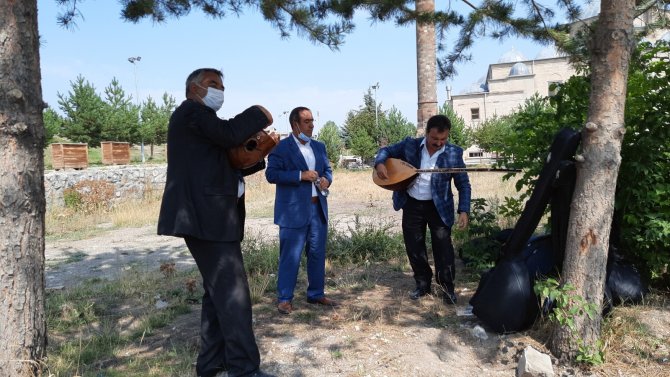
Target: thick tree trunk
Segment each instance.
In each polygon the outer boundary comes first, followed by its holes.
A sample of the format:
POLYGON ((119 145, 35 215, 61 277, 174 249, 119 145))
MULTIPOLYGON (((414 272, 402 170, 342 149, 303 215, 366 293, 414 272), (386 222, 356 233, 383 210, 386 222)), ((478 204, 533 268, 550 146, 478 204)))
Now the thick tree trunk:
MULTIPOLYGON (((417 127, 417 135, 423 135, 425 132, 426 121, 432 116, 437 114, 437 68, 435 27, 433 23, 423 23, 417 21, 416 26, 417 75, 418 98, 417 127)), ((434 0, 416 0, 416 10, 421 13, 434 13, 435 7, 434 0)))
POLYGON ((37 4, 35 0, 20 1, 0 1, 0 273, 0 376, 39 376, 42 372, 42 361, 46 352, 46 330, 44 308, 44 222, 45 208, 43 164, 44 130, 42 116, 43 107, 39 58, 39 41, 37 23, 37 4))
MULTIPOLYGON (((633 22, 634 0, 601 0, 601 13, 592 45, 590 106, 587 123, 582 133, 581 154, 577 156, 577 179, 571 207, 565 258, 563 268, 563 281, 573 285, 578 289, 575 293, 601 308, 604 292, 607 259, 617 177, 621 159, 620 154, 624 132, 624 111, 630 55, 633 44, 633 22)), ((576 355, 578 338, 588 346, 594 347, 600 336, 601 316, 600 310, 592 319, 585 316, 575 318, 578 331, 574 334, 567 328, 557 328, 551 343, 552 352, 561 359, 571 359, 576 355)))

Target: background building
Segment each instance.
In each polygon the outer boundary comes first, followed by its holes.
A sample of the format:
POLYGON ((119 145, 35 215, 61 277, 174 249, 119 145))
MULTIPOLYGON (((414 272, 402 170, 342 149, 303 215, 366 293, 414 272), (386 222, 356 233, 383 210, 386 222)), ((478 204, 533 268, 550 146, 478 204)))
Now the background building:
MULTIPOLYGON (((569 62, 569 57, 558 52, 554 46, 542 49, 534 59, 528 59, 515 49, 511 49, 500 57, 497 63, 489 64, 488 73, 460 94, 447 93, 447 100, 453 109, 465 122, 467 127, 475 127, 493 117, 507 115, 513 112, 529 98, 536 94, 543 96, 552 95, 551 84, 566 82, 576 72, 569 62)), ((670 19, 667 5, 658 8, 653 7, 635 19, 634 24, 636 31, 642 32, 650 25, 663 18, 670 19)), ((467 164, 488 163, 497 156, 480 149, 477 145, 473 145, 466 149, 464 156, 467 164)), ((572 33, 596 20, 600 7, 600 1, 593 1, 585 11, 582 20, 571 24, 572 33)), ((666 29, 656 29, 648 33, 644 40, 654 42, 660 39, 670 40, 670 31, 666 29)))

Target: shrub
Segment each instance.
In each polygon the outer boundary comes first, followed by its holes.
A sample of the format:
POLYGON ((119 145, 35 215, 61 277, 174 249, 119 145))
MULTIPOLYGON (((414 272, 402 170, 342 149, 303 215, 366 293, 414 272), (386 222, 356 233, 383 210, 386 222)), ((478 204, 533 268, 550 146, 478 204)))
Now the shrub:
POLYGON ((394 232, 392 229, 394 225, 392 222, 380 220, 378 224, 361 223, 359 216, 356 215, 354 225, 348 227, 348 231, 343 231, 337 230, 331 223, 327 243, 328 257, 332 260, 337 262, 358 264, 367 262, 378 261, 385 261, 405 255, 404 250, 404 244, 400 232, 394 232))
POLYGON ((110 209, 115 189, 113 184, 109 182, 100 180, 89 180, 91 179, 78 182, 71 187, 65 190, 63 194, 66 207, 71 208, 77 211, 90 212, 110 209))
POLYGON ((480 198, 476 198, 471 201, 471 211, 469 217, 469 226, 465 230, 461 230, 454 226, 453 231, 455 243, 461 245, 458 249, 458 255, 463 261, 465 265, 476 270, 489 268, 493 266, 499 255, 501 244, 495 240, 495 237, 501 230, 497 223, 496 216, 494 212, 487 203, 486 199, 480 198))

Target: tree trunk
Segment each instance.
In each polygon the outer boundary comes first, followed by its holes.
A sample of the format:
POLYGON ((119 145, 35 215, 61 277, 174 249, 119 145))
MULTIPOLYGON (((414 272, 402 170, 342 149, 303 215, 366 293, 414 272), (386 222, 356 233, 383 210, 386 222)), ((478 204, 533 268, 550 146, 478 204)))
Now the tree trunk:
POLYGON ((37 4, 35 0, 20 1, 0 1, 0 177, 0 376, 38 376, 42 374, 42 362, 46 352, 46 328, 44 310, 44 219, 45 211, 43 151, 45 139, 42 112, 44 107, 42 98, 39 56, 39 39, 37 23, 37 4))
MULTIPOLYGON (((417 136, 424 135, 427 120, 432 116, 437 114, 437 87, 436 83, 437 79, 436 66, 437 66, 435 34, 435 27, 433 23, 416 22, 417 75, 418 98, 417 127, 417 136)), ((434 0, 416 0, 416 10, 421 13, 434 13, 435 7, 434 0)))
POLYGON ((562 359, 573 359, 577 352, 577 339, 595 350, 596 341, 600 338, 601 316, 609 242, 615 195, 615 186, 621 159, 620 153, 624 132, 624 111, 630 55, 634 43, 633 34, 634 0, 601 0, 601 11, 595 35, 591 45, 591 85, 590 104, 587 123, 582 133, 581 154, 577 156, 577 178, 572 202, 562 280, 577 287, 574 294, 584 297, 588 302, 596 305, 599 310, 593 318, 586 316, 575 317, 577 333, 573 334, 566 326, 557 328, 550 346, 553 354, 562 359))

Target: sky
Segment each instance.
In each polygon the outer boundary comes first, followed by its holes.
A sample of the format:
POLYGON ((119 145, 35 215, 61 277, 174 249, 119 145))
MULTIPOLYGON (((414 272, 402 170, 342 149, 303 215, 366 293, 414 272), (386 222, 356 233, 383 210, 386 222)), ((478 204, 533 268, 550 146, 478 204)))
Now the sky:
MULTIPOLYGON (((142 101, 150 97, 159 102, 166 91, 179 103, 184 100, 185 79, 195 68, 208 67, 220 69, 224 72, 225 102, 218 115, 223 118, 231 118, 253 104, 263 105, 273 114, 275 129, 288 131, 287 113, 296 106, 310 107, 315 117, 317 130, 329 120, 342 127, 349 111, 359 109, 363 104, 363 97, 373 85, 379 84, 378 89, 371 92, 384 111, 394 106, 412 123, 417 123, 416 50, 414 25, 399 27, 391 23, 373 23, 362 13, 355 16, 356 29, 345 38, 345 42, 337 51, 315 44, 295 33, 288 38, 281 38, 278 31, 254 9, 245 9, 241 17, 232 14, 222 19, 212 19, 196 9, 184 17, 157 24, 147 19, 135 24, 121 20, 119 1, 77 1, 82 16, 75 27, 67 29, 57 23, 57 16, 63 11, 54 0, 38 0, 38 16, 43 98, 50 106, 58 111, 58 93, 66 95, 71 89, 71 84, 80 75, 95 87, 97 92, 104 98, 104 90, 115 77, 127 94, 142 101), (140 56, 141 60, 131 63, 128 58, 140 56)), ((528 40, 509 39, 503 42, 481 38, 471 51, 473 61, 457 66, 458 74, 451 80, 438 83, 438 106, 446 100, 448 85, 454 94, 461 93, 486 75, 489 64, 496 63, 503 54, 514 48, 531 60, 545 47, 528 40)), ((448 6, 447 0, 436 0, 436 7, 443 10, 448 6)), ((461 2, 454 2, 451 7, 463 6, 461 2)))

